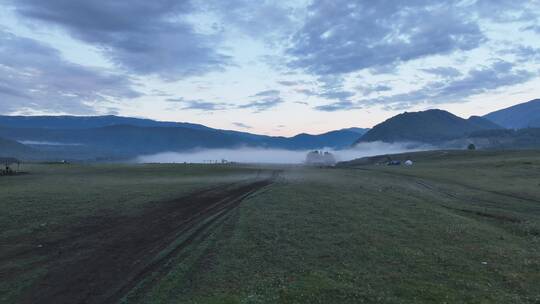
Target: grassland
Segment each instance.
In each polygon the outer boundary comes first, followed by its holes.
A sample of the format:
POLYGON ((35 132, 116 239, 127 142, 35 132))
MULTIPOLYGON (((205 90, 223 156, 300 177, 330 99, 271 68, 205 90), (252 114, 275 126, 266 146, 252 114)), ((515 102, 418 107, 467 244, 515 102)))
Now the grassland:
MULTIPOLYGON (((395 156, 394 159, 411 158, 416 162, 413 167, 391 167, 376 165, 377 158, 344 164, 340 168, 185 166, 150 165, 144 166, 39 166, 28 168, 28 175, 0 179, 1 234, 0 275, 0 301, 5 303, 28 302, 38 285, 58 267, 58 259, 70 267, 93 260, 80 257, 104 254, 96 248, 113 245, 102 238, 115 233, 105 230, 93 237, 87 237, 88 230, 100 228, 89 225, 82 235, 72 233, 89 222, 102 218, 115 219, 127 227, 145 218, 163 219, 162 208, 179 215, 187 209, 168 208, 193 202, 219 206, 230 197, 231 201, 186 228, 164 238, 167 244, 159 243, 154 247, 141 247, 145 253, 142 260, 148 259, 138 276, 129 271, 110 282, 125 280, 130 282, 108 301, 130 303, 538 303, 540 299, 540 155, 537 151, 517 152, 447 152, 436 151, 395 156), (57 258, 55 254, 58 242, 71 250, 57 258), (69 246, 63 241, 66 236, 79 246, 69 246)), ((150 234, 162 232, 152 228, 152 222, 144 222, 150 234)), ((99 297, 87 296, 88 303, 98 303, 99 297)), ((117 231, 120 226, 110 224, 117 231)))
POLYGON ((22 169, 29 174, 0 178, 0 272, 0 303, 33 302, 37 299, 23 297, 29 291, 34 292, 40 288, 39 282, 52 270, 68 263, 74 263, 72 267, 76 272, 79 264, 88 264, 88 258, 96 254, 96 250, 101 248, 113 234, 126 224, 126 219, 143 218, 154 209, 168 211, 165 207, 176 199, 197 191, 218 187, 226 187, 231 184, 254 179, 261 173, 261 169, 221 166, 185 165, 76 165, 51 164, 47 165, 24 165, 22 169))

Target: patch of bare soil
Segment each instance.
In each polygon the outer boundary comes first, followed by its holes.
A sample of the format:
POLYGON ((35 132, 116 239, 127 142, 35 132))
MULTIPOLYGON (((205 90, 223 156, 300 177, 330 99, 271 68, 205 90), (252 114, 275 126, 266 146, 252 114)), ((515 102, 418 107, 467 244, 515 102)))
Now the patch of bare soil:
POLYGON ((122 217, 92 218, 88 220, 96 224, 86 223, 84 231, 73 231, 77 239, 68 238, 65 243, 54 244, 62 258, 52 262, 46 275, 24 294, 21 303, 115 303, 150 274, 162 271, 164 264, 172 257, 178 254, 195 239, 208 233, 209 227, 239 205, 244 198, 273 182, 274 177, 266 179, 259 179, 252 182, 198 192, 185 197, 150 208, 138 217, 122 217), (90 248, 79 249, 77 244, 91 244, 90 248))

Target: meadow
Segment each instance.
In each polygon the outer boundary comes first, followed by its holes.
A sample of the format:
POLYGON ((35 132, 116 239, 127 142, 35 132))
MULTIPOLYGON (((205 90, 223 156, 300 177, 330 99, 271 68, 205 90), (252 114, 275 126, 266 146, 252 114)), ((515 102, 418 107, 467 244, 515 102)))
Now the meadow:
POLYGON ((536 151, 485 152, 481 151, 434 151, 396 155, 394 159, 413 159, 412 167, 380 165, 377 158, 345 163, 335 168, 312 168, 297 166, 190 165, 31 165, 24 168, 29 174, 0 179, 0 302, 7 303, 538 303, 540 299, 540 153, 536 151))

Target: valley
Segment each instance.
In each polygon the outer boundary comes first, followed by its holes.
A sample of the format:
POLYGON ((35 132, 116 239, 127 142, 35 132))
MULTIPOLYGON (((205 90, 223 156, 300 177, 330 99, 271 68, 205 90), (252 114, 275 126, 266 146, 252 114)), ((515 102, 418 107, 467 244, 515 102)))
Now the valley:
POLYGON ((0 0, 0 304, 423 304, 540 304, 540 1, 405 1, 313 0, 301 1, 93 0, 0 0))
POLYGON ((376 157, 339 164, 336 168, 313 168, 297 166, 213 165, 30 164, 23 167, 27 174, 0 178, 0 200, 2 231, 0 238, 0 303, 9 303, 245 303, 381 302, 389 303, 442 302, 534 303, 539 300, 540 266, 539 151, 433 151, 391 155, 393 159, 413 159, 415 165, 394 167, 381 165, 376 157))

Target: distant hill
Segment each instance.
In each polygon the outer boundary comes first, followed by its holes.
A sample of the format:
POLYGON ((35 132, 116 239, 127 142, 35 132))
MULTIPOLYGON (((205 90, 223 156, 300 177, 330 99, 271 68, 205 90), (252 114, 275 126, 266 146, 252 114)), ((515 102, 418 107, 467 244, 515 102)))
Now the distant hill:
POLYGON ((231 148, 247 146, 252 147, 275 148, 298 150, 318 149, 326 147, 337 149, 349 147, 366 129, 354 128, 333 131, 318 135, 302 134, 291 137, 268 136, 236 131, 215 129, 200 125, 186 123, 162 122, 144 119, 110 116, 87 117, 67 116, 56 117, 52 116, 31 117, 17 116, 0 116, 0 137, 22 142, 39 151, 46 152, 46 157, 54 156, 61 159, 119 159, 132 157, 140 155, 164 152, 183 151, 199 148, 231 148))
POLYGON ((281 137, 275 137, 267 139, 268 141, 268 146, 274 146, 287 149, 297 149, 297 147, 302 147, 307 149, 328 148, 341 149, 350 147, 357 139, 368 131, 368 129, 352 128, 348 129, 345 129, 314 135, 303 133, 289 138, 281 137))
POLYGON ((489 130, 504 129, 501 126, 485 118, 478 116, 472 116, 467 119, 467 120, 470 125, 475 127, 481 130, 489 130))
POLYGON ((212 130, 201 130, 178 127, 143 127, 124 125, 114 125, 105 127, 86 129, 52 129, 30 128, 0 128, 0 136, 21 140, 36 149, 69 159, 108 158, 116 159, 132 157, 143 154, 150 154, 169 151, 183 151, 196 148, 229 148, 245 144, 242 138, 212 130))
POLYGON ((117 125, 126 125, 144 127, 182 127, 194 129, 212 129, 203 125, 181 122, 167 122, 138 118, 124 117, 111 115, 103 116, 4 116, 0 115, 0 126, 16 128, 32 128, 55 129, 84 129, 105 127, 117 125))
POLYGON ((31 155, 37 152, 33 149, 25 145, 12 140, 6 139, 4 138, 0 138, 0 157, 19 157, 31 155))
POLYGON ((363 135, 364 134, 368 131, 369 131, 369 128, 363 128, 351 127, 353 128, 348 128, 340 130, 341 131, 348 131, 363 135))
POLYGON ((510 129, 486 130, 474 132, 468 136, 467 141, 473 143, 478 147, 482 148, 505 149, 536 149, 540 148, 540 128, 525 128, 516 130, 510 129))
POLYGON ((370 130, 359 139, 356 143, 380 141, 393 143, 394 142, 417 142, 435 144, 466 136, 471 133, 477 131, 491 129, 500 129, 501 127, 483 118, 475 116, 468 119, 464 119, 443 110, 434 109, 420 112, 406 112, 395 116, 379 124, 370 130))
POLYGON ((464 149, 458 150, 454 149, 448 150, 411 151, 403 153, 379 155, 364 157, 348 161, 340 162, 335 166, 344 168, 351 167, 372 166, 378 164, 386 164, 389 159, 402 162, 410 159, 415 163, 427 164, 432 163, 438 166, 442 163, 447 164, 450 162, 464 162, 479 161, 484 162, 488 158, 497 158, 504 163, 506 159, 510 158, 520 159, 524 157, 530 158, 534 158, 538 151, 508 150, 502 151, 494 149, 490 150, 481 150, 471 151, 464 149))
POLYGON ((540 127, 540 99, 536 99, 531 101, 520 104, 493 112, 486 115, 483 117, 499 125, 509 129, 517 129, 533 127, 540 127))
POLYGON ((318 135, 301 134, 293 137, 275 137, 216 130, 212 129, 205 130, 176 127, 141 127, 125 125, 117 125, 100 128, 86 129, 49 129, 27 128, 0 128, 0 136, 7 137, 28 142, 35 146, 71 146, 92 147, 130 154, 152 153, 167 151, 179 151, 197 148, 225 148, 245 146, 290 149, 313 149, 325 147, 338 148, 348 147, 358 137, 359 133, 346 130, 334 131, 318 135))
POLYGON ((157 121, 148 119, 125 117, 111 115, 105 116, 0 116, 0 126, 10 128, 51 129, 61 130, 86 129, 92 129, 122 125, 140 127, 153 127, 184 128, 198 130, 214 131, 229 135, 234 135, 252 143, 260 143, 261 145, 270 146, 287 147, 296 149, 329 147, 336 148, 346 147, 356 140, 359 134, 364 134, 369 129, 357 128, 349 128, 316 135, 306 134, 301 134, 291 137, 278 137, 255 134, 230 130, 215 129, 203 125, 183 122, 177 122, 157 121))

